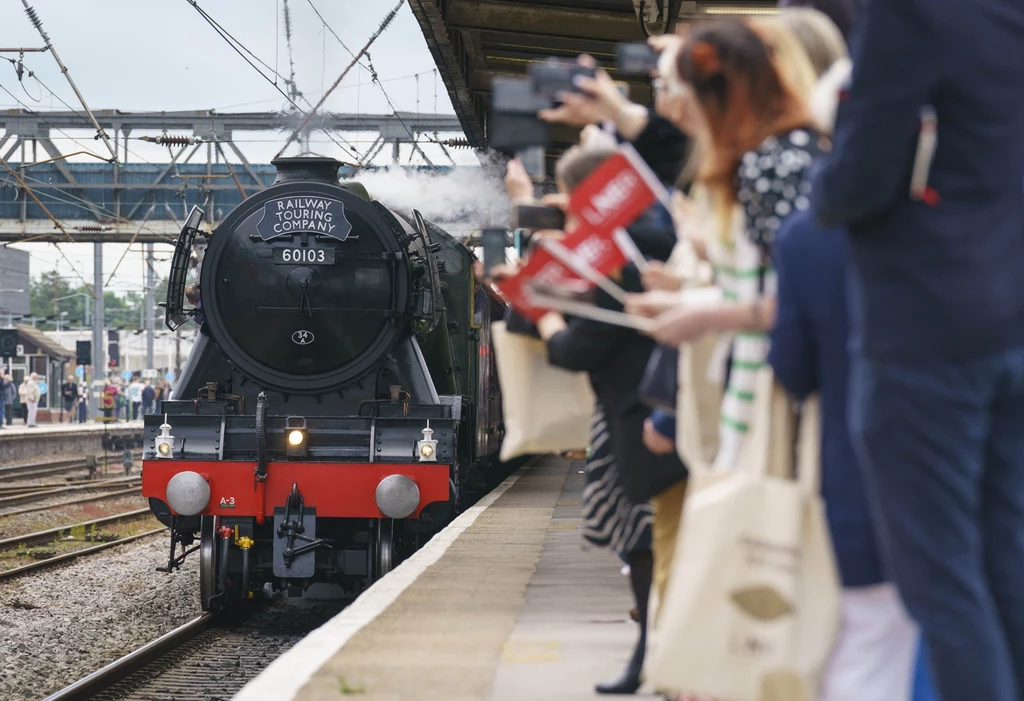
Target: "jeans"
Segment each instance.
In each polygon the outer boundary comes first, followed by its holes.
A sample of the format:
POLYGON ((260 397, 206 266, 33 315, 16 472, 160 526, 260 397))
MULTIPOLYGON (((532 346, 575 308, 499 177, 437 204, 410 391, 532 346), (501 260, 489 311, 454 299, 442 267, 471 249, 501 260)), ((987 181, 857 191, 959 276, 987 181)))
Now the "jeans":
POLYGON ((0 397, 0 426, 4 423, 6 412, 6 404, 4 400, 0 397))
POLYGON ((876 519, 881 548, 887 565, 907 607, 922 629, 938 695, 943 700, 1019 701, 1024 677, 1024 398, 1024 348, 988 357, 954 361, 927 359, 908 362, 855 358, 851 372, 850 429, 876 519))

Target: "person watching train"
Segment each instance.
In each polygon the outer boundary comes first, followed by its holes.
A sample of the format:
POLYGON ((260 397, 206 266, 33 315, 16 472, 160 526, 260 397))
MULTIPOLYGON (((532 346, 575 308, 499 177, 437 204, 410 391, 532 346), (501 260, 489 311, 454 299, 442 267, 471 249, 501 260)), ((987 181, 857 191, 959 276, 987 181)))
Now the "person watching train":
POLYGON ((941 698, 1005 701, 1024 697, 1024 431, 1024 281, 1017 262, 1024 256, 1024 198, 1020 195, 1024 162, 1024 6, 1009 0, 967 4, 889 0, 867 3, 852 45, 855 69, 837 116, 833 151, 815 178, 814 211, 822 223, 845 227, 850 260, 852 366, 850 427, 868 488, 877 501, 882 544, 904 602, 924 632, 941 698), (928 123, 937 124, 933 146, 920 133, 928 123))
MULTIPOLYGON (((646 647, 649 596, 658 554, 652 552, 652 513, 647 499, 685 478, 685 468, 675 455, 655 456, 645 449, 642 439, 643 422, 649 412, 636 393, 654 343, 631 329, 551 312, 540 319, 535 328, 515 313, 509 314, 509 329, 539 335, 547 344, 549 362, 554 366, 588 374, 597 399, 586 472, 587 487, 583 495, 584 536, 590 544, 613 549, 628 564, 640 633, 627 667, 618 678, 594 687, 601 694, 633 694, 639 689, 646 647)), ((583 145, 570 148, 557 163, 556 176, 560 197, 546 199, 564 204, 569 193, 618 148, 614 140, 596 129, 584 130, 583 145)), ((665 261, 675 244, 674 232, 656 215, 650 215, 627 229, 641 252, 647 257, 665 261)), ((533 186, 513 163, 506 180, 510 196, 525 199, 533 186)), ((641 286, 637 269, 629 267, 618 278, 624 289, 637 291, 641 286)), ((598 306, 621 310, 621 306, 604 292, 598 292, 598 306)), ((575 225, 570 216, 566 227, 575 225)), ((535 236, 553 235, 543 231, 535 236)))

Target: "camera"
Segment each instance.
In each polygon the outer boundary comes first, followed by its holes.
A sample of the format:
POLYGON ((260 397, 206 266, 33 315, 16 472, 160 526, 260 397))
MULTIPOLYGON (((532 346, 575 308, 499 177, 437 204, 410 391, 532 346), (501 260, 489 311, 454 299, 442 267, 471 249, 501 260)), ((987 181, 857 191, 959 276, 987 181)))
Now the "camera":
POLYGON ((646 74, 656 69, 658 64, 658 55, 650 45, 645 42, 624 42, 616 44, 616 67, 619 72, 627 74, 646 74))
POLYGON ((557 95, 562 92, 579 92, 579 88, 575 84, 575 78, 582 76, 594 78, 597 70, 593 67, 584 67, 575 62, 554 59, 550 59, 542 63, 532 65, 530 69, 530 77, 534 94, 543 98, 553 105, 557 99, 557 95))
POLYGON ((563 230, 565 226, 565 215, 563 211, 556 207, 536 205, 520 205, 515 208, 513 224, 514 228, 537 230, 563 230))
POLYGON ((492 84, 492 103, 493 115, 490 132, 490 145, 496 149, 512 153, 532 147, 547 145, 549 138, 549 125, 537 117, 537 112, 550 106, 550 102, 534 93, 531 79, 495 78, 492 84))

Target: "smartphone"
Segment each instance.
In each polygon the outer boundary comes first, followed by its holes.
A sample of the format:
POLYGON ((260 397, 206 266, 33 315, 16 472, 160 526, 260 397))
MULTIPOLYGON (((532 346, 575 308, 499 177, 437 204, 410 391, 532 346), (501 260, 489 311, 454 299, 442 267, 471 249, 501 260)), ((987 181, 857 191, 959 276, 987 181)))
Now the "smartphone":
POLYGON ((565 226, 565 213, 557 207, 534 205, 519 205, 515 208, 513 227, 518 228, 537 230, 562 230, 565 226))
POLYGON ((506 262, 506 232, 501 229, 486 229, 481 232, 481 237, 483 253, 484 272, 485 277, 489 277, 493 268, 506 262))
POLYGON ((549 139, 549 124, 537 118, 537 112, 552 105, 549 101, 535 95, 530 79, 496 78, 492 81, 492 106, 493 114, 490 125, 490 147, 510 153, 536 146, 545 146, 549 139))
POLYGON ((640 74, 649 73, 657 68, 658 60, 658 55, 650 45, 645 42, 622 42, 616 44, 616 66, 618 71, 629 74, 640 74))
POLYGON ((546 62, 532 65, 530 69, 530 76, 534 94, 548 101, 555 101, 559 92, 580 92, 574 81, 577 76, 595 77, 597 68, 581 66, 575 62, 552 59, 546 62))
POLYGON ((541 146, 534 146, 519 151, 517 155, 527 174, 535 181, 543 181, 546 175, 545 160, 545 149, 541 146))

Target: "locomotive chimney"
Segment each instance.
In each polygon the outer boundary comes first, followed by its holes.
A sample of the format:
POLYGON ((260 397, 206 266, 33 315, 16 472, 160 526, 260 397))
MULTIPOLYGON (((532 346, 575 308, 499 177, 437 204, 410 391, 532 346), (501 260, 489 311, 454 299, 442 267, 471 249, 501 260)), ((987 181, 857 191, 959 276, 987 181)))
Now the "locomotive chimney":
POLYGON ((286 157, 273 160, 272 164, 277 168, 277 174, 273 184, 279 184, 287 182, 312 181, 334 184, 338 184, 338 170, 343 164, 336 159, 324 157, 286 157))

